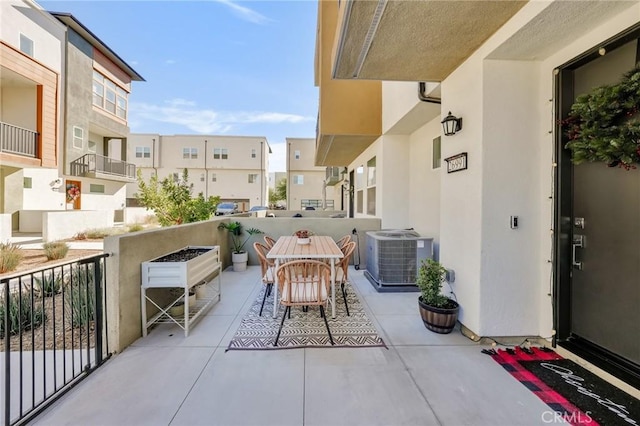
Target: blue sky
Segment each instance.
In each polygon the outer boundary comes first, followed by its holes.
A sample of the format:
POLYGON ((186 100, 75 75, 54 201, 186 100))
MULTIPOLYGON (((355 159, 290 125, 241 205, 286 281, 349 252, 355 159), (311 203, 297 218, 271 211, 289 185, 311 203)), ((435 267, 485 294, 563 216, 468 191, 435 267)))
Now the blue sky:
POLYGON ((217 134, 265 136, 275 153, 270 158, 270 171, 285 171, 285 137, 315 137, 318 95, 314 82, 314 60, 317 2, 309 0, 287 1, 242 1, 220 0, 198 1, 51 1, 39 0, 38 4, 51 11, 71 13, 133 68, 145 78, 146 82, 134 82, 129 100, 129 125, 133 133, 188 134, 217 134))

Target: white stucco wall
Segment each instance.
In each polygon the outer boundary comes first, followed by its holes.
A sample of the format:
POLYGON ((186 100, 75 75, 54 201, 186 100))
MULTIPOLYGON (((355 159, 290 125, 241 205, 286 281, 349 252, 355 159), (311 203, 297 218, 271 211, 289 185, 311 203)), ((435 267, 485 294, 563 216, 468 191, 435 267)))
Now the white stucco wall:
POLYGON ((636 4, 600 25, 592 27, 586 35, 573 38, 571 43, 560 45, 549 53, 548 45, 537 45, 529 55, 537 60, 525 60, 521 56, 508 61, 504 52, 517 52, 512 46, 500 52, 504 60, 489 60, 489 56, 504 44, 521 28, 550 5, 546 2, 530 2, 442 83, 442 109, 464 118, 463 130, 454 136, 442 138, 442 158, 468 151, 468 170, 450 174, 442 173, 441 198, 441 262, 456 271, 455 290, 462 307, 460 321, 479 335, 522 335, 533 334, 548 337, 553 333, 551 294, 551 236, 553 204, 552 200, 553 146, 553 69, 637 22, 640 17, 640 6, 636 4), (521 225, 515 231, 509 228, 509 215, 519 215, 521 225))
POLYGON ((432 169, 433 139, 441 135, 441 125, 439 116, 421 127, 409 136, 410 153, 408 162, 409 182, 409 223, 420 235, 434 238, 434 246, 436 254, 439 254, 440 232, 440 196, 441 174, 445 168, 441 165, 438 169, 432 169))
POLYGON ((0 214, 0 242, 7 242, 12 235, 12 221, 11 214, 0 214))
POLYGON ((24 200, 21 210, 65 210, 65 189, 62 183, 56 190, 57 184, 52 187, 51 183, 58 179, 58 171, 55 169, 48 169, 31 168, 27 169, 23 169, 23 177, 31 178, 32 188, 22 188, 24 200))
POLYGON ((72 211, 50 212, 44 212, 42 215, 42 234, 43 241, 53 241, 70 238, 79 232, 94 229, 112 228, 114 225, 113 212, 105 210, 97 211, 74 210, 72 211))

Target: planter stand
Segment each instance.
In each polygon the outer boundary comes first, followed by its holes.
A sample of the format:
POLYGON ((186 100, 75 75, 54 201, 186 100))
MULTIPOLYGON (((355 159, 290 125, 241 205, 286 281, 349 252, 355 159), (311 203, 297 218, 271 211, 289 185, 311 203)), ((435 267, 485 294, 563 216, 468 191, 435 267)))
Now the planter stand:
POLYGON ((141 300, 142 316, 142 328, 143 336, 147 336, 148 328, 157 323, 171 323, 176 324, 183 329, 187 338, 192 323, 214 304, 221 300, 221 281, 222 265, 220 259, 220 246, 189 246, 184 249, 209 249, 204 253, 185 262, 146 261, 141 264, 142 274, 141 300), (147 294, 147 288, 176 288, 181 289, 181 294, 167 305, 161 306, 147 294), (185 306, 182 314, 174 315, 170 310, 179 302, 185 306), (147 301, 159 311, 150 318, 147 318, 147 301), (188 298, 189 292, 195 287, 197 296, 193 304, 193 296, 188 298), (217 281, 212 275, 217 272, 217 281))

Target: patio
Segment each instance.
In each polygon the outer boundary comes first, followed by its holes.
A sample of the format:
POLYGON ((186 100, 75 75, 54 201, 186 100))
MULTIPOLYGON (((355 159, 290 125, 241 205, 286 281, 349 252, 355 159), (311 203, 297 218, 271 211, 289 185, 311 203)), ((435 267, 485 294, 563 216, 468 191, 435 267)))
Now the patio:
POLYGON ((349 276, 365 309, 389 348, 350 348, 225 351, 243 316, 262 288, 259 266, 251 266, 244 272, 223 271, 222 300, 197 323, 187 339, 177 326, 161 324, 109 361, 34 420, 33 424, 52 425, 196 425, 486 425, 522 425, 558 423, 548 407, 488 356, 480 352, 483 347, 466 338, 457 330, 448 335, 438 335, 425 329, 418 314, 416 293, 376 293, 361 271, 351 270, 349 276))

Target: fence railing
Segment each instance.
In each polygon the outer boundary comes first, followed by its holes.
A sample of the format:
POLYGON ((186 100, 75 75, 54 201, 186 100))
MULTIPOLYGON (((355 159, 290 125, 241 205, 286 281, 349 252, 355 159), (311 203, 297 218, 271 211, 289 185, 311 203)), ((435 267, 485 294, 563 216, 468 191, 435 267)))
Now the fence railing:
POLYGON ((36 158, 38 153, 37 151, 38 143, 38 134, 37 132, 12 125, 6 123, 0 122, 0 151, 25 156, 36 158))
POLYGON ((0 278, 0 336, 2 340, 0 356, 4 365, 4 389, 1 409, 4 426, 23 424, 29 421, 110 357, 107 335, 105 261, 109 254, 102 254, 47 268, 0 278))
POLYGON ((136 179, 136 168, 135 164, 95 154, 86 154, 81 157, 71 162, 71 174, 75 176, 83 176, 89 173, 99 173, 117 176, 126 177, 132 179, 136 179))

